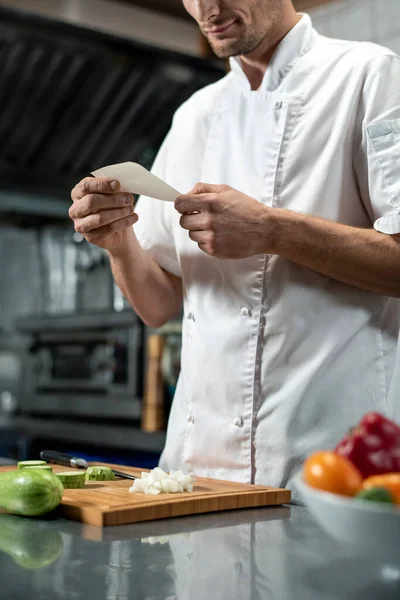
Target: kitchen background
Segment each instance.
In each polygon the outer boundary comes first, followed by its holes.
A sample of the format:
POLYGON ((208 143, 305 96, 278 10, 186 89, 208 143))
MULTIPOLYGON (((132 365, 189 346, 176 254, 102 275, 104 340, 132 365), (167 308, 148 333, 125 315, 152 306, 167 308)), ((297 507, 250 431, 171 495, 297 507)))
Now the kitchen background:
MULTIPOLYGON (((165 440, 165 427, 179 369, 180 327, 179 319, 154 332, 145 327, 129 308, 112 279, 106 253, 89 244, 74 231, 67 214, 72 186, 92 170, 106 164, 133 160, 149 167, 168 128, 174 111, 191 93, 223 76, 227 66, 215 58, 178 0, 0 0, 0 462, 35 458, 44 447, 92 458, 151 467, 156 464, 165 440)), ((378 42, 400 53, 400 0, 297 0, 297 8, 311 13, 316 29, 326 36, 378 42)))

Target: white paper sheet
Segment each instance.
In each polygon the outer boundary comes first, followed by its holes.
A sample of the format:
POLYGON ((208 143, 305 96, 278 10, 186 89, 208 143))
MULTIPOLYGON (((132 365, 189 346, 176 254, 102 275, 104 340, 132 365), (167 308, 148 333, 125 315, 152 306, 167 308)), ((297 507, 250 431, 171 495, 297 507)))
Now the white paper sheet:
POLYGON ((162 180, 151 173, 139 164, 131 162, 117 164, 108 166, 95 170, 91 174, 96 177, 101 177, 114 178, 120 182, 122 191, 151 197, 157 199, 173 202, 181 194, 162 180))

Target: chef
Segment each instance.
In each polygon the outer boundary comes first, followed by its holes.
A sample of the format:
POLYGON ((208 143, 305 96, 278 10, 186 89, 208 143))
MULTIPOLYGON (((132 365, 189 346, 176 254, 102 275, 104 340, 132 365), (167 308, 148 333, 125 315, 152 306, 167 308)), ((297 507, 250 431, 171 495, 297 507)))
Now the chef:
POLYGON ((308 454, 320 448, 330 449, 365 412, 373 409, 395 417, 399 407, 395 369, 399 327, 400 265, 400 58, 389 50, 374 44, 333 40, 317 35, 307 14, 297 14, 290 0, 184 0, 184 4, 219 57, 230 59, 230 72, 221 80, 195 93, 177 112, 152 171, 182 193, 173 204, 142 197, 134 213, 132 195, 121 193, 118 180, 86 178, 73 189, 70 213, 78 233, 108 251, 116 281, 144 322, 156 328, 183 311, 182 368, 170 416, 166 444, 160 463, 164 469, 180 469, 201 476, 286 487, 308 454))

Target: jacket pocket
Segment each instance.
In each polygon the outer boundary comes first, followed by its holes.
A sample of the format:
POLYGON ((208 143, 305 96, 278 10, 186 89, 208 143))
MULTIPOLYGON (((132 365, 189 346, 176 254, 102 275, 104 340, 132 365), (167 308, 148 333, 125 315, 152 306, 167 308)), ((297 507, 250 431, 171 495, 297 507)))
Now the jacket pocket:
POLYGON ((400 207, 400 119, 389 121, 382 121, 367 127, 367 131, 370 142, 369 154, 371 153, 370 159, 375 161, 382 172, 385 185, 389 194, 391 204, 396 208, 400 207))

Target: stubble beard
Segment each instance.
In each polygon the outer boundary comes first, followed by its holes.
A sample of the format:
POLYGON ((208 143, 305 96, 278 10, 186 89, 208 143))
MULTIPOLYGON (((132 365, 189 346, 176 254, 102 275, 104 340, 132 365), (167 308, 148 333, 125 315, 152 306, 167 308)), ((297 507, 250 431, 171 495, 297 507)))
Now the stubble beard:
POLYGON ((242 56, 254 52, 265 38, 261 38, 255 34, 250 34, 245 37, 230 41, 228 40, 223 44, 215 44, 205 36, 208 40, 212 49, 218 58, 225 60, 231 57, 238 56, 242 56))

